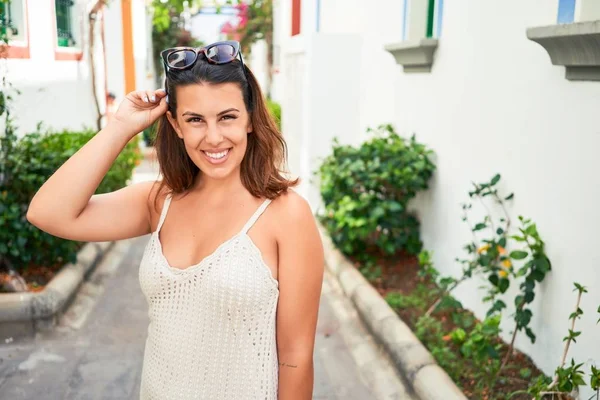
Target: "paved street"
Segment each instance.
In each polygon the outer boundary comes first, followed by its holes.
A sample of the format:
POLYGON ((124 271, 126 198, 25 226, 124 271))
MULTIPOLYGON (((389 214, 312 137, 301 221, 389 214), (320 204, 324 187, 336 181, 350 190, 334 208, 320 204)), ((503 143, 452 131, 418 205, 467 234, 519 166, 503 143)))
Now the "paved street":
MULTIPOLYGON (((138 280, 138 265, 149 236, 117 243, 110 256, 99 265, 55 330, 39 336, 33 341, 3 344, 0 348, 0 399, 18 400, 23 399, 134 399, 139 397, 139 385, 147 323, 147 304, 141 292, 138 280)), ((411 399, 404 391, 388 362, 379 352, 336 283, 326 274, 320 308, 315 353, 315 380, 314 399, 324 400, 411 399)), ((150 173, 148 165, 143 163, 137 172, 150 173)))

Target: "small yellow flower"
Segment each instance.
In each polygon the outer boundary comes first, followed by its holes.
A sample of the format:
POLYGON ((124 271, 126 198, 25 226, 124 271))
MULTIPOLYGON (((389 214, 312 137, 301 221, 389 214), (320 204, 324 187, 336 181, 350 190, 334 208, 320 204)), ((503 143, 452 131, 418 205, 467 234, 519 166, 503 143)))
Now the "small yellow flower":
POLYGON ((510 259, 506 259, 501 262, 502 266, 504 266, 504 267, 509 269, 512 268, 512 261, 511 263, 510 259))
POLYGON ((491 245, 488 244, 481 246, 477 251, 478 254, 480 254, 488 251, 486 250, 489 250, 490 246, 491 245))
POLYGON ((499 272, 499 276, 503 278, 507 277, 508 273, 504 270, 500 270, 499 272))
POLYGON ((507 254, 506 253, 506 249, 501 246, 497 246, 498 253, 501 255, 507 254))

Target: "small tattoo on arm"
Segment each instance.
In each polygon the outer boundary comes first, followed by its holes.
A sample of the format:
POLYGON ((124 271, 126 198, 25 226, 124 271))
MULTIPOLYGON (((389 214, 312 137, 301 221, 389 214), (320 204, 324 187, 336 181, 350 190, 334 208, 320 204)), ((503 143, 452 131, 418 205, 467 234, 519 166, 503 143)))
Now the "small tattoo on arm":
POLYGON ((279 366, 281 367, 285 366, 286 367, 297 368, 297 365, 293 365, 285 363, 281 363, 280 361, 279 366))

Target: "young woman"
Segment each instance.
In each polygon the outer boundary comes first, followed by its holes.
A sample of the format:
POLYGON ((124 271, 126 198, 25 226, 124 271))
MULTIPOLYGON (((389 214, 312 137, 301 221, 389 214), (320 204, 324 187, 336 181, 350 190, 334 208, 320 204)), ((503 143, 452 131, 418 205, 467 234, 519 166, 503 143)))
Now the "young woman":
POLYGON ((140 265, 140 286, 148 301, 150 321, 146 343, 141 386, 141 399, 216 399, 307 400, 313 397, 313 352, 324 262, 322 245, 309 204, 289 187, 296 185, 280 171, 285 155, 285 141, 270 117, 255 76, 244 66, 237 42, 219 42, 201 49, 179 48, 165 50, 162 54, 166 72, 165 90, 129 93, 110 123, 52 175, 32 199, 27 217, 30 222, 50 234, 77 241, 110 241, 151 234, 140 265), (95 190, 126 143, 158 119, 156 147, 162 177, 160 181, 135 184, 109 194, 94 195, 95 190))

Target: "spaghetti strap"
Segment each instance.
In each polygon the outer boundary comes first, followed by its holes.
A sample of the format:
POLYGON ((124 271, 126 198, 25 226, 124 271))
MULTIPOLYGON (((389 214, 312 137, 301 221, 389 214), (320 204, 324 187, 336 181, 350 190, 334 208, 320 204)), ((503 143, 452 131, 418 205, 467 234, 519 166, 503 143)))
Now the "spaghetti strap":
POLYGON ((161 213, 158 225, 156 230, 157 234, 160 230, 163 224, 166 217, 167 212, 171 202, 172 196, 172 194, 169 194, 165 199, 161 213))
POLYGON ((243 228, 241 232, 241 234, 246 234, 266 209, 271 202, 271 200, 270 199, 266 199, 256 211, 248 221, 243 228))

